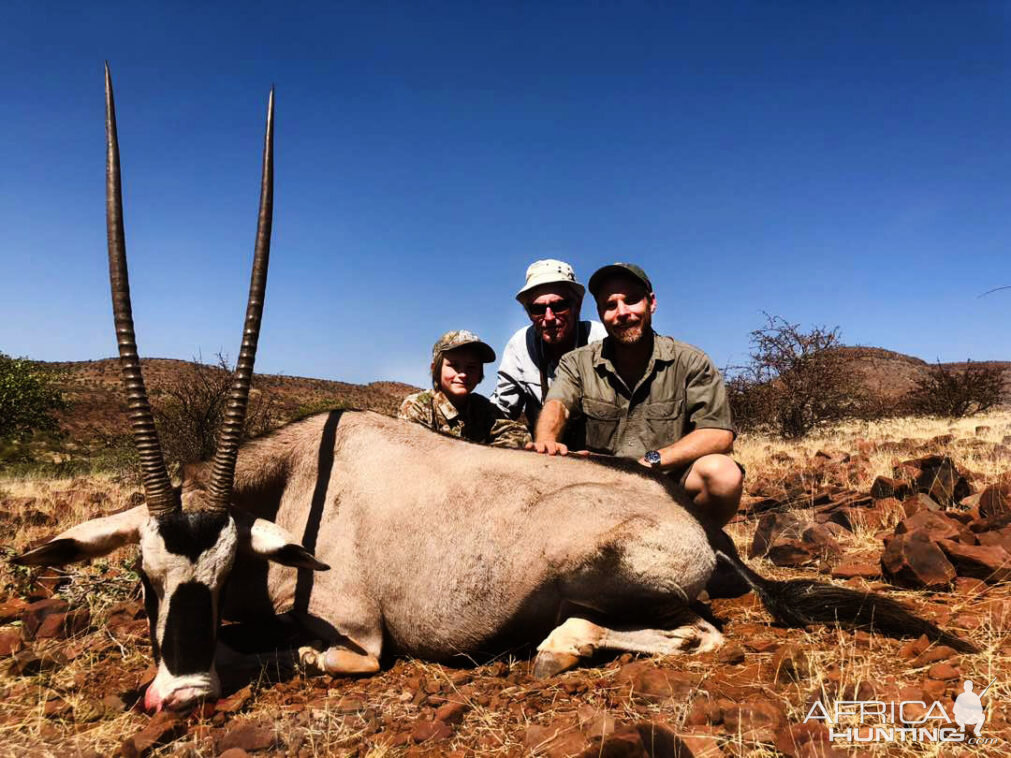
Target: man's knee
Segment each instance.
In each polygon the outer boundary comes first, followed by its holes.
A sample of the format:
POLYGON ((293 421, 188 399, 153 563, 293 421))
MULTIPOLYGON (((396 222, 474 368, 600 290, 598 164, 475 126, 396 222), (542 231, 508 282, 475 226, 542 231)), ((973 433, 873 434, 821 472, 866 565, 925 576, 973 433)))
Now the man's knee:
POLYGON ((696 460, 692 467, 691 473, 699 476, 701 488, 715 496, 726 497, 739 494, 743 487, 743 474, 739 466, 730 456, 722 454, 708 454, 696 460))

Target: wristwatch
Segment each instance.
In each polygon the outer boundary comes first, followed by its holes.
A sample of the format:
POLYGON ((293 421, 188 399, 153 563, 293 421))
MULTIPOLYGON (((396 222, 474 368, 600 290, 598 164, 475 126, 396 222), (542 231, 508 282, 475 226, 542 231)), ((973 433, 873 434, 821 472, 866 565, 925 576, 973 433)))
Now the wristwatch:
POLYGON ((644 459, 651 467, 656 468, 661 464, 661 454, 656 450, 649 450, 644 455, 644 459))

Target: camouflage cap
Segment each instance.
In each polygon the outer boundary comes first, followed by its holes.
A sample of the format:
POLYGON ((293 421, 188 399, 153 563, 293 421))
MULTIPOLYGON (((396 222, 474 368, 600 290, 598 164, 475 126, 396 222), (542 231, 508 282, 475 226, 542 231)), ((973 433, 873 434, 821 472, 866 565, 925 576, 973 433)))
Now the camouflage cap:
POLYGON ((618 275, 633 279, 643 284, 649 293, 653 293, 653 286, 643 269, 637 265, 630 263, 618 262, 601 267, 591 277, 588 283, 588 287, 592 295, 596 298, 601 285, 607 276, 618 275))
POLYGON ((496 361, 496 355, 493 349, 473 332, 466 330, 452 330, 441 336, 434 345, 432 351, 432 358, 434 363, 444 353, 462 347, 473 345, 477 348, 482 362, 489 363, 496 361))

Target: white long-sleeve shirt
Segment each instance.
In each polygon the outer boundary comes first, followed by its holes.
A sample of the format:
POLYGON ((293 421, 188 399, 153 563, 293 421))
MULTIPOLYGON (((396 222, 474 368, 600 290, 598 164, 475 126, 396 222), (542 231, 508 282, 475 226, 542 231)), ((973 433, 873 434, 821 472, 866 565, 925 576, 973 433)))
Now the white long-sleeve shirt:
MULTIPOLYGON (((521 413, 525 413, 529 426, 533 429, 541 409, 541 364, 545 365, 549 388, 554 378, 557 366, 543 350, 543 344, 532 325, 517 331, 509 340, 503 352, 497 373, 497 385, 490 399, 511 419, 517 419, 521 413)), ((581 347, 591 342, 602 340, 607 335, 604 327, 599 321, 579 321, 576 347, 581 347)))

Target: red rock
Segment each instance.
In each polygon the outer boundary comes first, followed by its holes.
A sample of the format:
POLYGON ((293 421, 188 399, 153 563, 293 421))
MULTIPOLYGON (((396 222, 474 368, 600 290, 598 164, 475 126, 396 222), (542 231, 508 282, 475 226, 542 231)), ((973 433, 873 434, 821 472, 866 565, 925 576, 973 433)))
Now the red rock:
POLYGON ((686 672, 657 669, 652 661, 637 661, 623 666, 618 670, 614 680, 616 684, 630 685, 632 695, 643 699, 656 701, 674 697, 684 697, 689 695, 697 688, 699 677, 686 672))
POLYGON ((13 655, 10 665, 10 671, 16 675, 29 676, 63 667, 67 662, 64 656, 57 650, 52 650, 40 653, 30 650, 24 650, 13 655))
POLYGON ((124 758, 138 758, 146 755, 158 746, 167 744, 184 734, 186 730, 186 722, 170 712, 162 711, 154 716, 148 723, 146 727, 121 743, 120 752, 124 758))
POLYGON ((1011 527, 1002 527, 1004 528, 994 529, 977 533, 976 536, 978 543, 985 546, 1000 546, 1011 555, 1011 527))
POLYGON ((218 741, 217 750, 222 751, 232 748, 239 748, 248 752, 276 748, 277 736, 274 728, 251 721, 247 721, 230 727, 218 741))
POLYGON ((927 702, 941 698, 944 694, 948 686, 944 680, 934 679, 928 679, 923 682, 922 688, 927 702))
POLYGON ((846 751, 833 745, 828 728, 820 722, 810 721, 790 725, 781 729, 776 733, 775 746, 778 751, 790 758, 841 758, 848 755, 846 751))
POLYGON ((841 549, 835 538, 833 527, 843 530, 839 525, 830 523, 821 524, 810 522, 801 525, 800 539, 788 537, 785 533, 775 537, 766 554, 773 563, 779 566, 791 566, 796 567, 810 564, 828 557, 841 554, 841 549))
POLYGON ((62 613, 68 610, 69 604, 65 600, 58 598, 48 598, 28 605, 22 617, 22 629, 26 640, 33 640, 36 632, 41 625, 45 617, 53 613, 62 613))
POLYGON ((775 681, 783 683, 797 681, 809 677, 811 673, 811 664, 805 653, 799 648, 792 644, 786 644, 779 649, 773 658, 772 665, 775 681))
POLYGON ((19 619, 28 607, 28 603, 19 598, 10 598, 0 603, 0 625, 8 624, 19 619))
MULTIPOLYGON (((725 755, 719 745, 719 741, 715 736, 699 734, 680 734, 676 736, 678 742, 672 755, 678 758, 720 758, 725 755)), ((659 754, 654 752, 654 756, 659 754)))
POLYGON ((914 658, 910 665, 919 668, 939 661, 943 661, 957 655, 957 651, 950 647, 945 645, 938 645, 929 648, 925 651, 914 658))
POLYGON ((214 705, 214 711, 222 713, 236 713, 242 710, 252 698, 252 690, 250 685, 248 685, 224 698, 218 700, 214 705))
POLYGON ((959 679, 961 675, 960 671, 948 663, 940 662, 929 667, 927 674, 930 679, 939 680, 946 680, 959 679))
POLYGON ((220 753, 219 758, 246 758, 249 754, 245 750, 235 747, 237 748, 230 748, 220 753))
POLYGON ((925 511, 930 512, 937 512, 941 510, 941 506, 928 495, 924 493, 915 493, 902 501, 902 507, 906 516, 911 516, 925 511))
POLYGON ((945 588, 956 576, 955 569, 938 546, 930 540, 928 533, 921 528, 907 533, 896 535, 882 554, 881 563, 885 572, 896 584, 913 588, 945 588))
POLYGON ((766 555, 776 539, 782 537, 789 539, 798 539, 803 529, 803 520, 793 514, 780 511, 765 514, 761 518, 756 529, 749 552, 749 557, 753 558, 766 555))
POLYGON ((342 697, 337 703, 334 709, 337 713, 342 714, 358 713, 363 711, 367 708, 365 702, 359 698, 351 697, 342 697))
POLYGON ((869 578, 880 578, 882 574, 880 565, 857 561, 845 561, 834 568, 831 572, 831 576, 836 578, 847 579, 856 577, 869 578))
POLYGON ((900 650, 900 656, 905 659, 911 659, 920 655, 928 649, 932 643, 924 634, 918 638, 905 643, 900 650))
POLYGON ((419 719, 415 724, 411 733, 411 738, 414 742, 419 743, 435 740, 445 739, 452 736, 453 730, 451 726, 443 721, 437 720, 419 719))
POLYGON ((1011 556, 1000 546, 988 546, 966 545, 943 539, 937 542, 961 575, 975 577, 991 583, 1006 581, 1011 578, 1011 556))
POLYGON ((531 725, 524 731, 524 743, 528 752, 534 755, 555 758, 578 755, 588 748, 589 742, 582 733, 577 730, 574 723, 570 720, 561 718, 549 725, 531 725))
POLYGON ((438 708, 435 715, 435 719, 452 725, 459 724, 470 707, 468 704, 461 702, 448 702, 438 708))
POLYGON ((942 513, 924 510, 920 510, 904 519, 895 527, 895 534, 902 534, 923 528, 929 535, 932 540, 943 539, 957 539, 965 530, 964 526, 942 513))
POLYGON ((979 497, 978 506, 980 515, 984 518, 992 518, 1006 515, 1011 513, 1011 479, 990 485, 983 489, 979 497))
POLYGON ((764 741, 772 741, 773 733, 786 722, 786 717, 782 709, 769 700, 756 698, 748 701, 737 703, 723 709, 723 721, 727 729, 733 734, 761 733, 750 738, 764 741))
POLYGON ((5 657, 10 656, 18 652, 22 647, 22 641, 20 632, 16 629, 9 629, 5 630, 0 630, 0 657, 5 657))
POLYGON ((721 647, 717 654, 717 660, 721 663, 729 665, 737 665, 744 662, 746 657, 746 653, 743 647, 737 642, 731 642, 721 647))
POLYGON ((34 639, 47 639, 52 638, 65 639, 86 632, 90 623, 90 611, 86 608, 78 608, 65 613, 55 612, 45 615, 34 632, 34 639))
POLYGON ((902 499, 909 494, 910 488, 908 483, 899 479, 881 476, 877 476, 871 487, 870 493, 872 497, 877 499, 886 498, 893 498, 902 499))
POLYGON ((70 712, 71 707, 66 701, 61 698, 54 698, 46 702, 43 708, 44 715, 49 718, 59 718, 70 712))

